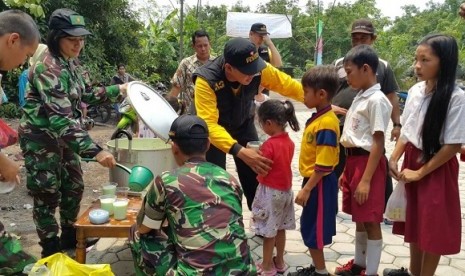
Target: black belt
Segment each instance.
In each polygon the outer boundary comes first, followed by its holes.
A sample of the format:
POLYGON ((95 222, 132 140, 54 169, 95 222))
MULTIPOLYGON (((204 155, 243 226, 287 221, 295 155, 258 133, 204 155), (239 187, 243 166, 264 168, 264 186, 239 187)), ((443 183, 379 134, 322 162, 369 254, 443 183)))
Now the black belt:
POLYGON ((370 153, 369 151, 365 150, 362 148, 357 147, 353 147, 351 148, 345 148, 346 157, 347 156, 360 156, 369 155, 370 153))

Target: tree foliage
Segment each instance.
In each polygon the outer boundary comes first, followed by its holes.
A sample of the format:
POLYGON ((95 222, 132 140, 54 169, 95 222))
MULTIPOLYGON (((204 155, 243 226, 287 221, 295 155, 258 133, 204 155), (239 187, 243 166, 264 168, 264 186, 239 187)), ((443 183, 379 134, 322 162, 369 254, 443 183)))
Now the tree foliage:
MULTIPOLYGON (((381 15, 381 11, 376 6, 376 0, 357 0, 352 3, 336 1, 324 6, 322 1, 308 0, 304 8, 298 6, 298 0, 275 0, 265 1, 256 7, 248 7, 240 0, 229 8, 225 5, 217 6, 185 6, 184 11, 183 34, 180 33, 180 7, 176 5, 179 1, 172 1, 173 5, 160 7, 156 0, 46 0, 5 0, 0 3, 0 10, 18 8, 30 13, 36 18, 45 39, 47 32, 47 21, 50 15, 55 9, 65 7, 73 9, 85 17, 89 30, 94 34, 86 40, 86 46, 81 58, 96 82, 108 82, 118 63, 127 63, 127 70, 141 80, 148 82, 162 81, 167 83, 175 71, 180 59, 193 54, 191 35, 196 29, 203 29, 209 32, 213 54, 221 56, 225 42, 229 39, 226 35, 226 19, 228 11, 243 12, 276 13, 292 16, 293 38, 272 39, 281 54, 285 67, 295 67, 298 76, 314 63, 317 22, 321 19, 324 23, 323 32, 323 62, 327 64, 344 55, 351 48, 350 31, 352 22, 359 18, 370 18, 376 27, 378 37, 374 46, 382 58, 390 62, 403 89, 407 89, 412 82, 412 64, 416 45, 421 38, 430 33, 444 33, 454 36, 459 43, 460 55, 460 67, 465 69, 465 54, 463 29, 465 25, 465 21, 460 19, 457 12, 462 0, 445 0, 441 3, 430 1, 425 9, 421 10, 413 5, 403 6, 403 12, 393 19, 381 15), (185 46, 183 56, 179 56, 181 40, 185 46), (136 3, 144 2, 145 6, 134 9, 136 3)), ((15 77, 21 70, 17 70, 4 79, 14 100, 16 81, 15 77)))

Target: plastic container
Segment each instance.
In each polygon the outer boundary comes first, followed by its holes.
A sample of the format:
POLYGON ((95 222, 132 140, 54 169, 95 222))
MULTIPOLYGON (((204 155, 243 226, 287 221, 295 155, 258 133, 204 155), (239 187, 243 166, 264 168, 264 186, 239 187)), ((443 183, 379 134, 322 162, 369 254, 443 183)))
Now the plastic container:
POLYGON ((14 182, 4 182, 0 181, 0 194, 3 194, 8 193, 14 190, 16 185, 16 183, 14 182))
POLYGON ((89 219, 92 224, 103 224, 109 221, 109 212, 105 210, 101 209, 94 209, 89 212, 89 219))

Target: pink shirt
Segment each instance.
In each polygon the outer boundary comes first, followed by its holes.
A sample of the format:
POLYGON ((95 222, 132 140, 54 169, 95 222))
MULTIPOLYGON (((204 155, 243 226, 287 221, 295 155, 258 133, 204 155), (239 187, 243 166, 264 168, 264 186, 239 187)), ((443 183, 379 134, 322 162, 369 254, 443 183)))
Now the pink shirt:
POLYGON ((260 184, 265 185, 271 188, 284 191, 291 189, 292 183, 292 177, 291 164, 294 152, 294 144, 287 132, 286 132, 273 136, 266 140, 260 148, 263 156, 273 160, 273 163, 271 169, 266 176, 257 176, 257 179, 260 184))

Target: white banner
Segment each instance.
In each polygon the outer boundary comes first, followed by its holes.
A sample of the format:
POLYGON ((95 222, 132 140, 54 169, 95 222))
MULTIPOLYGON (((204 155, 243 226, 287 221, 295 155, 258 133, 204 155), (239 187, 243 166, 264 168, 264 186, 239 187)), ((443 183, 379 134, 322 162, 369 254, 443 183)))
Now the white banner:
POLYGON ((226 28, 226 32, 227 36, 232 37, 241 37, 248 38, 251 26, 255 23, 262 23, 266 25, 271 38, 285 38, 292 37, 292 29, 291 25, 292 17, 291 15, 288 16, 280 14, 271 14, 251 13, 229 12, 227 14, 226 28))

